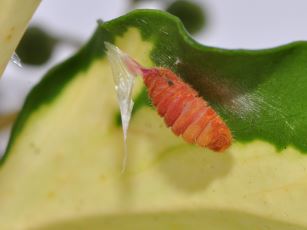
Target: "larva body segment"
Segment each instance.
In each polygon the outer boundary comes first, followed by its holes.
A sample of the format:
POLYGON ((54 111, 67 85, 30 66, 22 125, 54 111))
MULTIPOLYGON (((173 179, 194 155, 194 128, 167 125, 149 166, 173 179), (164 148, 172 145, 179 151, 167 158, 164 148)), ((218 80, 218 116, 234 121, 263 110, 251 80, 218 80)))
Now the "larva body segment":
POLYGON ((150 97, 160 116, 164 117, 165 122, 167 126, 171 127, 172 131, 177 135, 181 135, 187 142, 199 145, 199 146, 208 148, 215 151, 222 152, 230 146, 232 141, 232 136, 228 127, 212 108, 208 104, 206 101, 199 97, 197 92, 184 82, 174 73, 170 70, 165 68, 153 68, 151 69, 142 69, 142 74, 150 97))

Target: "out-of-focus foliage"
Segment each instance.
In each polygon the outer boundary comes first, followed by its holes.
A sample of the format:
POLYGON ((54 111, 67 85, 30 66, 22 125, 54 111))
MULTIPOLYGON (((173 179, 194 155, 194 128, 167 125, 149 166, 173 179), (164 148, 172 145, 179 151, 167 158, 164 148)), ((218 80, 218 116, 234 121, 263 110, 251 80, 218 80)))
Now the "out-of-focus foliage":
POLYGON ((0 13, 1 17, 0 24, 0 75, 1 75, 14 51, 25 29, 35 10, 39 4, 41 0, 0 0, 0 13))
POLYGON ((173 1, 155 0, 131 0, 132 7, 134 8, 134 6, 141 3, 151 2, 164 3, 161 5, 164 5, 164 10, 178 17, 183 23, 185 27, 189 32, 189 33, 194 34, 200 32, 206 25, 207 21, 206 12, 203 7, 196 1, 192 0, 177 0, 173 1))
POLYGON ((57 41, 55 38, 45 31, 40 27, 36 26, 33 26, 28 28, 23 37, 16 50, 16 52, 22 61, 23 63, 33 65, 41 65, 47 62, 51 56, 55 45, 57 41))
POLYGON ((11 114, 0 115, 0 130, 7 127, 9 125, 16 119, 17 114, 15 113, 9 113, 11 114))
POLYGON ((192 1, 182 0, 177 0, 172 3, 167 7, 166 11, 180 18, 187 30, 192 34, 194 34, 200 31, 205 25, 206 20, 204 12, 200 5, 192 1))

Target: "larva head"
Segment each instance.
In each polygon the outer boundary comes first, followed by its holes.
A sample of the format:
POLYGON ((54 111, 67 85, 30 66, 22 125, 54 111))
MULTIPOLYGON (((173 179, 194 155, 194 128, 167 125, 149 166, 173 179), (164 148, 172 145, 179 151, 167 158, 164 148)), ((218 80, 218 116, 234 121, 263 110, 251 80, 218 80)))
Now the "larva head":
POLYGON ((145 81, 148 78, 162 78, 168 81, 172 84, 173 81, 180 81, 180 79, 170 70, 166 68, 146 68, 142 66, 136 61, 132 58, 126 54, 122 54, 120 58, 125 64, 126 68, 131 74, 144 76, 143 77, 145 81))
POLYGON ((127 68, 129 72, 135 75, 143 75, 142 71, 143 67, 136 61, 126 54, 121 57, 127 68))

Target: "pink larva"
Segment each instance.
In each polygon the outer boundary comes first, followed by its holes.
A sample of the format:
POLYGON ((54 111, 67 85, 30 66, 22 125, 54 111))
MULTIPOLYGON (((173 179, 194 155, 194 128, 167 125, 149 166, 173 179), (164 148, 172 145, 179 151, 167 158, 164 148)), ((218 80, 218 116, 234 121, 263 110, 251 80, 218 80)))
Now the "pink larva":
POLYGON ((228 127, 212 108, 208 104, 205 100, 198 96, 198 93, 190 86, 184 82, 174 73, 170 70, 165 68, 157 68, 147 69, 141 68, 141 72, 150 97, 160 116, 164 117, 164 120, 167 126, 171 128, 176 135, 181 135, 187 142, 196 144, 202 147, 206 147, 215 151, 222 152, 230 146, 232 142, 232 136, 228 127))

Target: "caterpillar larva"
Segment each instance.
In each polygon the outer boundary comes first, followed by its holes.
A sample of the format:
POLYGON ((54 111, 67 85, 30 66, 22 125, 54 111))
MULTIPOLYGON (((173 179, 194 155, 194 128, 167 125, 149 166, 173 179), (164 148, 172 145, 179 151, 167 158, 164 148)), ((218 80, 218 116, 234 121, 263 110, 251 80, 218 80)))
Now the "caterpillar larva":
POLYGON ((181 78, 167 68, 144 68, 126 54, 122 53, 118 48, 109 43, 105 42, 109 58, 113 64, 114 73, 119 76, 125 76, 131 74, 134 76, 141 75, 148 90, 149 97, 156 108, 160 116, 162 116, 167 126, 171 128, 174 133, 179 136, 181 135, 187 142, 199 145, 199 146, 208 148, 215 151, 221 152, 228 148, 232 142, 232 137, 231 132, 225 123, 218 115, 198 93, 189 85, 180 79, 181 78))
POLYGON ((150 97, 160 116, 164 117, 164 120, 167 126, 171 128, 176 135, 181 135, 187 142, 196 144, 202 147, 206 147, 212 150, 220 152, 225 150, 231 145, 232 139, 231 133, 228 127, 213 109, 208 104, 204 99, 200 97, 196 91, 190 86, 184 82, 174 73, 170 70, 165 68, 157 68, 145 69, 141 68, 144 82, 148 90, 149 97, 150 97))

